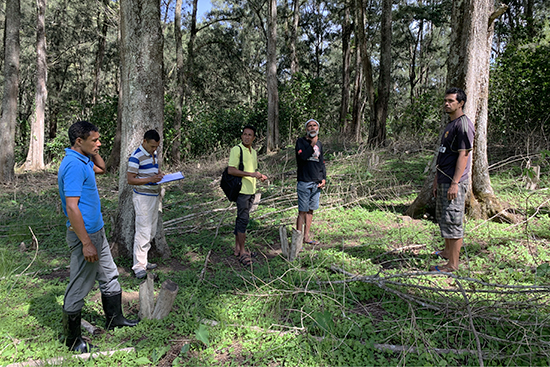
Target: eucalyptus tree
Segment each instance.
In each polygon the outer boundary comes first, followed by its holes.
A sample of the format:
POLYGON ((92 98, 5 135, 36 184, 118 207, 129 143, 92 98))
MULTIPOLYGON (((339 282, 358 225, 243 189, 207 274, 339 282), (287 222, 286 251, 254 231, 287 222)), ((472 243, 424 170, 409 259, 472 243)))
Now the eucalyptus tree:
MULTIPOLYGON (((162 137, 163 133, 164 86, 163 79, 163 35, 160 20, 160 9, 158 0, 120 0, 120 15, 121 43, 120 47, 121 65, 122 110, 121 139, 121 155, 119 173, 119 201, 116 221, 112 235, 114 249, 113 256, 129 256, 133 252, 134 222, 135 214, 132 202, 132 190, 127 183, 126 176, 129 154, 141 144, 144 132, 150 129, 156 129, 162 137)), ((164 257, 169 257, 170 251, 165 240, 162 222, 162 216, 159 216, 158 228, 152 249, 164 257)), ((162 148, 159 147, 159 163, 162 163, 162 148)))
MULTIPOLYGON (((467 199, 468 214, 473 217, 480 218, 489 218, 495 216, 510 221, 514 220, 505 213, 501 204, 493 192, 488 172, 487 143, 489 68, 494 27, 494 22, 505 10, 507 6, 503 6, 495 11, 493 0, 454 0, 453 4, 451 21, 452 27, 448 64, 447 85, 460 87, 466 92, 468 99, 464 109, 465 114, 473 121, 476 127, 472 165, 471 183, 472 191, 467 199)), ((435 174, 435 157, 429 175, 419 195, 407 211, 408 215, 417 216, 428 203, 431 196, 431 183, 435 174)))
POLYGON ((0 182, 10 182, 14 180, 15 176, 14 170, 15 162, 15 129, 16 125, 19 88, 20 36, 20 0, 6 0, 4 31, 4 74, 4 91, 2 101, 2 109, 0 115, 0 157, 0 182))
POLYGON ((267 64, 266 62, 267 73, 268 114, 267 135, 267 152, 277 149, 279 142, 279 99, 278 90, 277 67, 277 0, 268 0, 267 55, 267 64))
POLYGON ((47 98, 47 66, 46 43, 45 24, 46 0, 37 0, 36 35, 36 83, 34 113, 31 118, 30 141, 27 156, 24 167, 26 170, 33 171, 44 169, 44 140, 45 114, 47 98))
MULTIPOLYGON (((347 123, 349 113, 350 97, 351 60, 351 40, 352 30, 350 4, 350 0, 343 0, 343 13, 341 29, 342 39, 342 76, 341 97, 339 121, 340 129, 345 136, 352 136, 350 126, 352 125, 347 123)), ((354 136, 353 140, 358 141, 361 137, 354 136)))

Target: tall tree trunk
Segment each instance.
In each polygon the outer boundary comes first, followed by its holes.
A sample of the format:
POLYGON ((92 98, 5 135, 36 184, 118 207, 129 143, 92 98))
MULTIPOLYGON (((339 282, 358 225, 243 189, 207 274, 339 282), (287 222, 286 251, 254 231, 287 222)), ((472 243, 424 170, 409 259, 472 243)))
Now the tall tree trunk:
POLYGON ((107 10, 109 6, 109 0, 103 0, 103 21, 101 25, 100 22, 101 17, 98 15, 98 29, 100 29, 100 33, 98 43, 98 50, 97 50, 94 68, 94 81, 92 91, 92 104, 95 104, 97 99, 101 82, 101 71, 103 64, 103 59, 104 59, 108 27, 108 17, 107 10))
MULTIPOLYGON (((507 9, 504 5, 497 12, 493 12, 493 0, 455 0, 453 3, 451 23, 453 27, 451 34, 450 51, 448 63, 447 85, 459 87, 465 91, 468 98, 464 108, 465 114, 475 123, 476 129, 474 140, 471 179, 472 192, 468 196, 466 205, 469 217, 478 218, 488 218, 500 213, 497 217, 502 220, 515 221, 512 217, 503 211, 502 205, 493 192, 488 171, 487 149, 488 95, 490 55, 493 33, 493 21, 507 9)), ((418 216, 429 203, 431 196, 427 194, 427 188, 433 180, 435 170, 431 170, 430 175, 427 179, 420 194, 407 211, 407 215, 418 216)))
POLYGON ((37 54, 36 88, 35 103, 35 110, 33 116, 31 116, 31 126, 29 148, 24 168, 27 170, 34 171, 44 169, 44 145, 45 113, 47 97, 47 60, 46 47, 45 22, 46 0, 37 0, 37 42, 36 46, 37 54))
POLYGON ((289 47, 290 49, 290 59, 291 63, 290 68, 292 76, 299 71, 299 65, 297 55, 296 45, 297 39, 298 28, 300 13, 299 14, 300 8, 300 0, 293 0, 292 5, 292 16, 293 21, 291 26, 289 47))
POLYGON ((351 49, 350 44, 352 29, 350 22, 350 10, 348 1, 344 1, 344 15, 342 27, 342 90, 341 97, 340 118, 339 118, 341 130, 344 136, 350 136, 350 124, 347 123, 350 99, 350 76, 351 72, 350 68, 351 58, 351 49))
MULTIPOLYGON (((163 69, 163 36, 160 21, 160 5, 158 0, 121 0, 120 5, 121 48, 120 46, 121 64, 122 114, 121 137, 121 157, 119 173, 119 201, 117 218, 112 232, 113 250, 114 256, 130 256, 133 250, 134 228, 135 216, 132 201, 132 191, 127 182, 128 156, 141 144, 145 130, 155 128, 163 137, 163 106, 164 102, 163 69)), ((150 252, 151 256, 160 255, 166 258, 170 256, 170 251, 165 240, 161 215, 159 215, 158 230, 150 252)), ((162 145, 158 147, 159 157, 159 164, 162 163, 162 145)))
POLYGON ((365 33, 365 28, 366 18, 365 13, 366 5, 364 0, 355 0, 356 20, 356 25, 355 29, 357 37, 359 51, 360 51, 366 92, 366 96, 369 106, 369 122, 375 119, 375 91, 373 79, 373 70, 367 46, 367 41, 365 33))
MULTIPOLYGON (((119 82, 122 71, 122 67, 123 66, 119 65, 117 77, 117 89, 118 93, 117 114, 117 123, 115 135, 113 142, 113 145, 110 156, 106 162, 106 169, 110 172, 115 172, 119 169, 120 165, 121 151, 121 141, 122 119, 122 113, 123 109, 122 102, 123 100, 122 89, 119 82)), ((121 30, 119 25, 117 35, 117 40, 118 48, 120 49, 122 43, 121 40, 121 30)), ((120 25, 120 11, 119 13, 119 23, 120 25)))
POLYGON ((267 151, 272 151, 278 148, 279 141, 279 100, 278 91, 277 68, 277 54, 276 50, 277 34, 277 0, 269 0, 268 21, 267 54, 267 81, 268 103, 268 118, 267 141, 267 151))
POLYGON ((15 129, 16 125, 19 88, 19 76, 20 42, 19 34, 20 22, 20 0, 6 0, 4 31, 4 90, 0 120, 0 182, 12 182, 15 178, 14 168, 15 164, 15 129))
POLYGON ((363 77, 361 57, 361 53, 359 48, 356 48, 355 78, 354 85, 353 99, 352 112, 352 118, 350 130, 350 133, 354 141, 360 143, 362 140, 362 134, 363 112, 365 103, 363 95, 363 77))
POLYGON ((388 109, 391 81, 391 52, 392 30, 392 0, 383 0, 382 5, 381 43, 380 60, 380 73, 378 81, 378 94, 376 100, 374 118, 370 121, 369 138, 369 144, 376 145, 384 145, 386 141, 386 124, 388 113, 388 109))
MULTIPOLYGON (((172 161, 177 164, 180 161, 181 157, 180 151, 181 139, 182 105, 183 107, 184 89, 184 65, 182 41, 181 24, 182 0, 176 0, 176 4, 174 20, 174 33, 176 49, 176 65, 177 83, 175 93, 175 107, 174 126, 175 135, 174 140, 172 143, 171 151, 172 161)), ((194 7, 193 12, 196 18, 196 7, 197 1, 195 0, 193 2, 194 7)))

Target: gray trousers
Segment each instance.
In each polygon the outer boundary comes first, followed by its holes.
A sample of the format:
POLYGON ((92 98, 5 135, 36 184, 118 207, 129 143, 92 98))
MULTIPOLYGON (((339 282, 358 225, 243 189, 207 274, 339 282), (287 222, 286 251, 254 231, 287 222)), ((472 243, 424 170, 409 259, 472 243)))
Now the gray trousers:
POLYGON ((82 251, 82 243, 74 231, 67 229, 66 238, 71 253, 70 266, 70 280, 65 292, 63 309, 68 313, 72 313, 80 311, 84 304, 84 299, 93 287, 97 279, 100 291, 104 296, 112 296, 121 293, 121 287, 118 281, 119 274, 111 254, 108 242, 105 235, 104 228, 92 234, 88 234, 97 251, 99 260, 92 263, 85 260, 82 251))

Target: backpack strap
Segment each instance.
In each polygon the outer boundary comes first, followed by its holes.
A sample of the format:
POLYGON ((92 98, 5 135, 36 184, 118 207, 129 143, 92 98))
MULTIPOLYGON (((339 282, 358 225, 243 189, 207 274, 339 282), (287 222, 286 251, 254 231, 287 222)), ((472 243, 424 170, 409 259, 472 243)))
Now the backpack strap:
POLYGON ((244 171, 243 153, 242 147, 241 147, 239 143, 240 153, 241 153, 240 155, 239 170, 244 171))

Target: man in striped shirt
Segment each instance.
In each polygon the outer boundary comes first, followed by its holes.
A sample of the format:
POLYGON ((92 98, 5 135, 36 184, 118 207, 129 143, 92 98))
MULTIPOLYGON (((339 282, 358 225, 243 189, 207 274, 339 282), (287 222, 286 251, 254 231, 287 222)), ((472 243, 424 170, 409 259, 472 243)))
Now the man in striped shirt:
POLYGON ((144 139, 142 143, 130 157, 128 165, 127 176, 128 184, 133 185, 133 203, 135 211, 135 232, 133 252, 133 265, 132 269, 138 279, 146 277, 146 271, 156 268, 156 264, 148 263, 147 256, 149 250, 156 233, 160 200, 160 191, 161 187, 157 183, 162 179, 163 175, 159 169, 156 151, 159 145, 160 139, 159 133, 155 130, 149 130, 144 135, 144 139))

